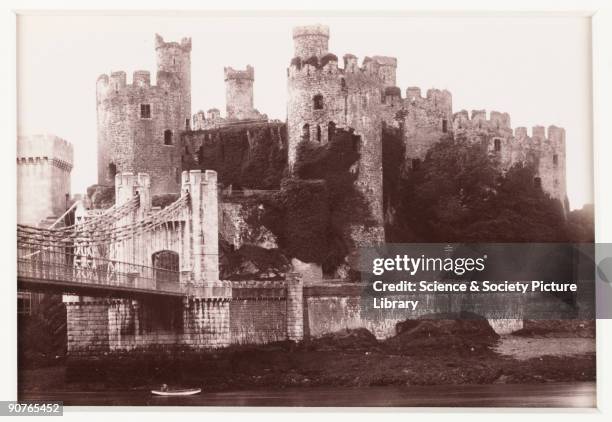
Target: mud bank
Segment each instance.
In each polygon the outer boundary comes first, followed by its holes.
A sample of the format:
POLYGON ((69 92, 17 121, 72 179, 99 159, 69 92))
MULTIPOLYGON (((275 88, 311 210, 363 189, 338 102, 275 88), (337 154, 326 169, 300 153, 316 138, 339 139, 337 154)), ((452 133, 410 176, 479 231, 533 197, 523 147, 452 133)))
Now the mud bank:
POLYGON ((337 387, 480 384, 503 383, 529 383, 595 381, 595 353, 566 356, 543 356, 519 359, 497 352, 500 339, 484 321, 456 321, 431 323, 426 321, 398 328, 399 334, 387 341, 379 341, 366 329, 341 331, 312 341, 275 343, 262 346, 242 346, 201 353, 190 353, 178 350, 152 353, 130 354, 115 354, 92 360, 69 359, 46 368, 22 368, 18 387, 22 391, 58 390, 63 391, 86 391, 126 389, 146 389, 163 383, 182 386, 197 385, 210 392, 233 390, 324 386, 337 387))

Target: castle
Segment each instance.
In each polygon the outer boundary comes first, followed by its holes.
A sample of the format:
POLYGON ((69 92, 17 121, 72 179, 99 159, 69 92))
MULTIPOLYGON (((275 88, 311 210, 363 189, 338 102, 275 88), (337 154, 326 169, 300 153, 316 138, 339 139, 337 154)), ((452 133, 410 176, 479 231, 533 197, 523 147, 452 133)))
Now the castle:
MULTIPOLYGON (((405 150, 404 171, 417 167, 431 146, 443 138, 461 138, 485 144, 504 171, 517 162, 531 162, 537 167, 537 174, 533 182, 566 205, 565 154, 565 130, 551 125, 547 132, 540 125, 533 128, 530 137, 526 128, 511 129, 509 114, 492 111, 488 119, 485 110, 453 112, 451 92, 430 88, 424 97, 418 87, 408 87, 402 97, 402 90, 396 86, 397 58, 381 56, 365 57, 360 65, 353 54, 344 54, 341 67, 338 57, 329 51, 329 27, 321 25, 294 27, 294 56, 287 69, 287 159, 289 173, 293 170, 298 145, 305 141, 326 144, 339 129, 350 130, 361 139, 357 147, 361 157, 356 167, 356 185, 367 200, 375 224, 369 228, 355 227, 353 237, 358 244, 378 243, 384 241, 384 224, 382 190, 382 134, 384 125, 401 130, 405 150)), ((166 42, 156 34, 155 47, 157 55, 157 85, 151 86, 149 71, 136 71, 131 84, 127 84, 124 71, 100 76, 97 83, 98 139, 98 184, 112 184, 116 173, 127 172, 146 172, 151 176, 152 194, 179 192, 181 166, 181 151, 197 149, 190 145, 181 145, 181 139, 187 139, 189 133, 255 122, 277 126, 277 122, 269 122, 266 116, 255 109, 253 98, 254 68, 247 65, 246 70, 224 69, 226 89, 226 114, 223 118, 217 108, 191 114, 191 72, 190 65, 191 39, 184 39, 180 42, 166 42)))

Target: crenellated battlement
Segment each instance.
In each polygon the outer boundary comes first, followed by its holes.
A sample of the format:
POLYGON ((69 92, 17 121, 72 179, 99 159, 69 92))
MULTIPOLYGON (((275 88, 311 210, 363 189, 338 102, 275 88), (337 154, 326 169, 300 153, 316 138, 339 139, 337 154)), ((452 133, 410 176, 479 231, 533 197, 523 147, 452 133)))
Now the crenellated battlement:
MULTIPOLYGON (((405 102, 407 106, 414 106, 422 108, 439 109, 447 111, 452 109, 452 94, 446 89, 442 90, 433 88, 427 90, 425 97, 422 96, 421 89, 420 87, 408 87, 406 90, 405 102)), ((399 96, 401 99, 401 91, 398 87, 396 90, 392 91, 396 97, 399 91, 399 96)))
POLYGON ((315 25, 299 26, 293 28, 293 39, 300 38, 298 37, 319 36, 329 38, 330 34, 328 26, 319 24, 313 24, 315 25))
POLYGON ((52 134, 39 134, 28 136, 18 136, 17 157, 18 162, 34 162, 40 159, 45 159, 56 164, 69 172, 72 168, 73 164, 73 145, 69 142, 52 134))
POLYGON ((242 79, 247 80, 254 81, 254 69, 251 65, 247 65, 245 70, 236 70, 231 67, 224 67, 224 81, 233 80, 238 80, 242 79))
POLYGON ((103 74, 98 77, 96 88, 99 100, 103 100, 106 96, 129 95, 133 94, 135 95, 142 94, 146 91, 156 94, 160 93, 167 94, 169 90, 179 91, 180 86, 180 82, 174 73, 163 71, 158 71, 155 85, 151 85, 151 77, 149 71, 141 70, 133 72, 131 83, 128 82, 126 72, 122 71, 117 71, 113 72, 109 75, 103 74))
POLYGON ((514 137, 519 140, 524 140, 526 139, 534 141, 547 142, 561 146, 565 144, 565 129, 551 124, 547 129, 543 126, 535 126, 531 128, 531 132, 529 133, 527 127, 516 127, 514 130, 514 137))
MULTIPOLYGON (((384 76, 389 74, 388 69, 395 69, 386 65, 382 65, 376 60, 370 57, 365 57, 360 66, 357 57, 351 54, 347 54, 343 56, 343 67, 339 66, 339 61, 337 56, 331 52, 319 57, 314 56, 304 59, 294 56, 287 71, 289 80, 294 80, 307 79, 312 80, 329 79, 333 77, 353 77, 370 78, 377 83, 384 84, 385 80, 384 76), (386 74, 380 70, 385 69, 386 74)), ((387 76, 394 86, 395 73, 393 71, 393 76, 387 76)))
POLYGON ((486 110, 472 110, 471 115, 465 109, 453 114, 453 125, 455 131, 468 130, 511 130, 511 121, 509 113, 495 111, 491 111, 488 118, 486 110))
POLYGON ((161 35, 155 33, 155 49, 177 48, 182 50, 185 52, 190 52, 192 48, 192 44, 191 37, 186 37, 182 38, 180 42, 166 42, 161 35))

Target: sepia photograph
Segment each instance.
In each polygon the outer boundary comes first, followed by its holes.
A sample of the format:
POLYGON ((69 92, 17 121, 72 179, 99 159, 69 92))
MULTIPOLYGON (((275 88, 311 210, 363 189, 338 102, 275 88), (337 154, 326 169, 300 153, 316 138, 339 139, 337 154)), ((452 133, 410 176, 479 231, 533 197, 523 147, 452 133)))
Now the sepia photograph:
POLYGON ((25 13, 17 15, 16 264, 18 402, 61 403, 65 406, 151 406, 596 408, 595 211, 591 18, 568 14, 464 14, 356 13, 340 12, 48 13, 25 13))

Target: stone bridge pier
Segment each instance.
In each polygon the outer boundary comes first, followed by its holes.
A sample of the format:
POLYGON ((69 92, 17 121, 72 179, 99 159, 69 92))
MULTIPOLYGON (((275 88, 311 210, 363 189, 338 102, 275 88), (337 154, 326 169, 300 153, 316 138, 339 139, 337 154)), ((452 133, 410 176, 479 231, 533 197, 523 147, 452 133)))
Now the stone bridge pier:
MULTIPOLYGON (((181 199, 188 198, 179 214, 161 223, 155 230, 138 233, 128 240, 109 244, 108 253, 112 259, 148 267, 166 283, 176 283, 183 295, 148 295, 131 299, 112 299, 64 295, 67 310, 68 354, 75 356, 92 356, 117 351, 142 350, 160 347, 176 347, 196 350, 227 346, 231 343, 230 322, 230 301, 232 297, 231 283, 219 280, 218 253, 218 199, 216 171, 196 171, 182 173, 181 199), (169 257, 179 257, 173 272, 156 269, 155 255, 161 252, 167 253, 169 257)), ((159 211, 151 209, 150 183, 148 175, 124 173, 116 176, 116 205, 120 206, 135 197, 139 196, 139 207, 116 223, 116 229, 138 226, 138 222, 159 211)))

